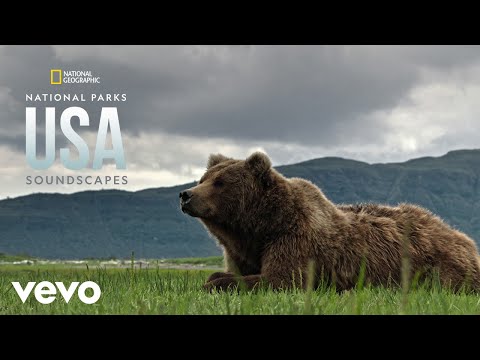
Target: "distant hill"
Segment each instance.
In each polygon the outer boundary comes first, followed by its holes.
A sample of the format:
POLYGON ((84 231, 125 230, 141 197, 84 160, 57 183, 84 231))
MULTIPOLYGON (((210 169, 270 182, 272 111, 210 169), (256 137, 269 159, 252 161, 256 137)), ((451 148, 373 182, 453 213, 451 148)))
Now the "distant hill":
MULTIPOLYGON (((178 194, 180 190, 192 186, 192 184, 130 192, 113 190, 89 191, 72 194, 36 194, 0 201, 0 252, 12 254, 27 254, 44 258, 128 257, 134 250, 137 257, 163 258, 217 255, 221 252, 197 220, 184 215, 179 209, 178 194)), ((373 164, 333 157, 316 159, 292 165, 281 166, 276 169, 287 177, 303 177, 317 184, 331 200, 337 203, 377 202, 395 205, 400 202, 411 202, 424 206, 442 217, 445 221, 480 241, 480 150, 460 150, 450 152, 440 157, 427 157, 410 160, 403 163, 373 164)))

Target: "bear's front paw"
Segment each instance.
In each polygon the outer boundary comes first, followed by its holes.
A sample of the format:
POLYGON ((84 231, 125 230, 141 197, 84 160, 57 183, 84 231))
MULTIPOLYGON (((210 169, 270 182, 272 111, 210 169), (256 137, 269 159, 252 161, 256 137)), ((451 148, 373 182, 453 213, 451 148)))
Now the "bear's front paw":
POLYGON ((234 277, 230 276, 231 277, 227 277, 217 278, 211 281, 208 281, 203 287, 204 289, 210 292, 217 291, 233 291, 238 289, 238 284, 234 277))
POLYGON ((230 277, 234 277, 234 274, 229 272, 216 272, 212 274, 208 277, 207 283, 217 279, 220 278, 230 277))

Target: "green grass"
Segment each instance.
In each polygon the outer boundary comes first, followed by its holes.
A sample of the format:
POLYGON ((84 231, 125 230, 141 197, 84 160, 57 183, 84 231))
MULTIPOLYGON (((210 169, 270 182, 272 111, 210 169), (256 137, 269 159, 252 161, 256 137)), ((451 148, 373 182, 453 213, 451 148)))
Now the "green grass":
POLYGON ((300 290, 282 291, 261 290, 256 292, 208 294, 202 290, 202 284, 211 272, 206 270, 175 270, 153 269, 146 270, 87 268, 63 268, 48 266, 39 267, 35 266, 0 266, 0 314, 480 314, 480 299, 479 295, 455 294, 442 290, 421 288, 409 292, 405 292, 376 287, 367 287, 339 294, 328 288, 305 292, 300 290), (19 281, 24 288, 28 281, 38 282, 43 280, 62 281, 68 287, 71 281, 83 282, 89 280, 95 281, 102 290, 102 296, 96 304, 86 305, 80 302, 75 294, 67 305, 59 294, 56 301, 48 305, 43 305, 37 302, 32 293, 24 305, 11 285, 11 281, 19 281))
MULTIPOLYGON (((154 264, 157 262, 176 265, 201 265, 219 267, 223 267, 223 256, 212 256, 210 257, 201 257, 179 258, 155 259, 142 259, 154 264)), ((1 253, 0 251, 0 262, 8 263, 17 261, 30 260, 37 266, 44 265, 36 263, 39 261, 43 261, 47 263, 46 265, 55 265, 62 266, 66 265, 69 267, 68 260, 50 260, 38 258, 25 254, 14 254, 16 255, 1 253), (56 264, 50 263, 52 261, 56 261, 56 264)), ((81 260, 91 266, 99 266, 103 262, 112 260, 119 261, 123 259, 109 258, 86 258, 81 260)), ((132 258, 124 259, 122 261, 130 261, 132 258)), ((2 267, 9 264, 1 264, 2 267)))
POLYGON ((223 265, 223 257, 221 256, 212 256, 214 257, 192 258, 178 258, 166 259, 165 262, 171 264, 179 264, 183 265, 184 264, 199 265, 214 266, 218 266, 222 267, 223 265))
POLYGON ((34 260, 37 259, 33 257, 26 254, 10 255, 11 254, 0 253, 0 262, 4 261, 5 262, 10 262, 26 260, 34 260))

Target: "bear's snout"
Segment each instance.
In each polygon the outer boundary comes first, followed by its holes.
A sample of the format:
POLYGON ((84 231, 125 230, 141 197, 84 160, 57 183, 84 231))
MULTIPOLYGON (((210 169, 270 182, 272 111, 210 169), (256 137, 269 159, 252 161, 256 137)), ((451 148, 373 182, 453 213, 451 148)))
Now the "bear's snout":
POLYGON ((184 190, 186 191, 182 191, 179 193, 180 203, 181 209, 183 213, 188 213, 186 214, 192 215, 192 212, 190 211, 191 203, 190 205, 193 196, 193 192, 190 190, 184 190))
POLYGON ((179 196, 183 204, 187 204, 191 199, 193 195, 192 191, 188 190, 186 190, 181 192, 180 192, 179 196))

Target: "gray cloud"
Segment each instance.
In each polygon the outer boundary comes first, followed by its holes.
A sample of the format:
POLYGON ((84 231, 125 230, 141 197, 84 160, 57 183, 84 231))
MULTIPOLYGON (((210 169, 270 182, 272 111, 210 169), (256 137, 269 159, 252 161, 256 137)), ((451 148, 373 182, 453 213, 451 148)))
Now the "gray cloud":
MULTIPOLYGON (((40 92, 53 89, 44 80, 53 66, 91 69, 102 76, 103 84, 94 88, 62 85, 62 91, 115 91, 128 93, 128 106, 119 106, 124 115, 123 130, 136 134, 141 131, 158 131, 204 137, 215 136, 261 140, 275 140, 326 146, 346 142, 364 143, 379 140, 375 132, 384 132, 390 129, 381 121, 366 117, 372 111, 390 109, 398 104, 418 81, 422 67, 449 67, 467 64, 479 59, 480 51, 470 48, 434 47, 390 47, 338 46, 328 47, 304 46, 236 47, 196 49, 181 47, 155 47, 146 49, 139 47, 114 47, 114 57, 102 56, 106 49, 75 47, 72 56, 67 56, 68 49, 61 51, 52 47, 35 47, 7 47, 3 49, 0 82, 11 89, 12 96, 22 103, 25 91, 40 92)), ((91 107, 93 127, 101 104, 91 107)), ((17 115, 17 121, 23 122, 23 117, 17 115)))
MULTIPOLYGON (((480 111, 474 101, 480 81, 480 48, 476 46, 217 46, 6 46, 0 48, 0 144, 18 152, 24 150, 24 93, 65 92, 77 93, 108 92, 128 93, 127 103, 118 103, 128 162, 145 170, 164 169, 179 176, 195 176, 203 165, 204 152, 197 149, 203 144, 206 153, 220 147, 243 156, 247 149, 260 148, 266 149, 277 163, 298 161, 325 155, 350 155, 366 161, 396 161, 424 153, 435 154, 458 147, 478 145, 474 133, 480 129, 474 120, 480 111), (50 86, 48 80, 50 68, 89 69, 103 78, 101 86, 50 86), (160 141, 152 145, 147 141, 160 141)), ((91 116, 90 134, 96 133, 101 106, 108 105, 84 103, 91 116)), ((57 136, 59 144, 65 144, 63 137, 57 136)), ((55 104, 60 112, 63 105, 55 104)))

